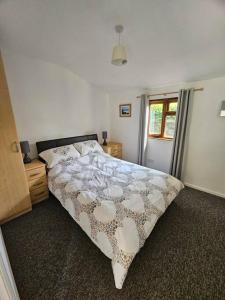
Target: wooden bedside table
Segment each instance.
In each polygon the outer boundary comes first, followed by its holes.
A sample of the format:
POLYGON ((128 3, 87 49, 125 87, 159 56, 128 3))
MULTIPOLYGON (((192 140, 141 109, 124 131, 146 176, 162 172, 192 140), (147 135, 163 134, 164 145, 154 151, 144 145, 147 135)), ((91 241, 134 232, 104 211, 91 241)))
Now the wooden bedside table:
POLYGON ((104 151, 112 156, 117 158, 122 159, 122 145, 121 143, 113 142, 108 142, 106 146, 102 145, 102 147, 104 151))
POLYGON ((47 184, 46 165, 42 162, 37 159, 33 160, 31 161, 33 162, 24 165, 29 186, 30 193, 32 204, 34 204, 43 200, 47 199, 49 196, 48 186, 47 184))

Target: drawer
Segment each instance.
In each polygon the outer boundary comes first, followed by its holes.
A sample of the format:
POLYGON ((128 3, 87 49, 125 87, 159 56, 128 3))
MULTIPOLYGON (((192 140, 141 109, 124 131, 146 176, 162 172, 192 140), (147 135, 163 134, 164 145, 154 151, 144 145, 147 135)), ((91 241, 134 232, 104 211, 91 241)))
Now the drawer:
POLYGON ((116 154, 118 155, 113 155, 113 157, 120 159, 122 159, 122 154, 116 154))
POLYGON ((111 154, 113 156, 121 156, 121 150, 116 149, 112 149, 111 154))
POLYGON ((48 198, 49 196, 49 192, 47 186, 43 186, 34 190, 30 192, 32 202, 38 202, 48 198))
POLYGON ((44 177, 37 178, 29 181, 28 184, 29 182, 29 188, 31 192, 33 190, 39 188, 43 186, 47 186, 47 178, 46 176, 42 176, 44 177))
POLYGON ((37 178, 38 178, 42 177, 46 175, 46 171, 44 166, 40 168, 30 169, 32 170, 27 170, 26 173, 28 181, 33 180, 37 178))
POLYGON ((122 148, 120 144, 114 144, 112 147, 113 149, 120 150, 122 148))

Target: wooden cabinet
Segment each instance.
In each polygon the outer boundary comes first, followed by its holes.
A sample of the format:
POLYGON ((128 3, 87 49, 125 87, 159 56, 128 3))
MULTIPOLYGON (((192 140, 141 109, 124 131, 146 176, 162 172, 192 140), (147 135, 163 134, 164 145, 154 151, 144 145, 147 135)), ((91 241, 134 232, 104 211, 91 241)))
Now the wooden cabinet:
POLYGON ((46 171, 46 165, 42 162, 37 159, 36 159, 31 162, 32 163, 25 164, 25 168, 27 180, 28 181, 31 198, 32 204, 34 204, 41 201, 46 199, 49 197, 49 193, 48 189, 46 171))
POLYGON ((112 156, 117 158, 122 159, 122 145, 121 143, 113 142, 108 142, 106 146, 102 145, 104 151, 112 156))
POLYGON ((18 138, 16 128, 15 122, 10 100, 2 59, 0 53, 0 223, 4 222, 28 211, 31 210, 31 203, 29 189, 24 170, 24 166, 18 138))

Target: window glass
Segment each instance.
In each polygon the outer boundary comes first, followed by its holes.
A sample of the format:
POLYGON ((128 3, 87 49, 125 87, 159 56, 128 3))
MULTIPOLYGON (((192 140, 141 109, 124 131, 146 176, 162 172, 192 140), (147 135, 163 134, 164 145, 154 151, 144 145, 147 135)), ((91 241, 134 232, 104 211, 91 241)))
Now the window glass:
POLYGON ((157 103, 155 104, 151 104, 150 107, 150 119, 149 134, 152 135, 160 135, 161 133, 162 120, 163 112, 163 104, 161 103, 157 103))
POLYGON ((167 115, 165 121, 164 137, 168 138, 172 138, 174 137, 175 125, 176 119, 176 115, 167 115))
POLYGON ((169 105, 169 111, 173 111, 176 112, 177 110, 177 102, 170 102, 169 105))

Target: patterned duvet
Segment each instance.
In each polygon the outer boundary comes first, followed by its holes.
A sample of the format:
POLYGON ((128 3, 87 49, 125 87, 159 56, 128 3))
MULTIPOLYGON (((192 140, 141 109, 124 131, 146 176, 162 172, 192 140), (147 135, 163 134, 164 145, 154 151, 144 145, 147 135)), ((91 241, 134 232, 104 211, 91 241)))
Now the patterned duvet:
POLYGON ((91 153, 77 159, 62 162, 53 167, 48 174, 50 191, 56 196, 63 206, 86 233, 105 255, 111 259, 116 288, 121 289, 131 263, 137 253, 142 246, 154 227, 158 219, 165 211, 172 201, 183 187, 182 183, 174 177, 161 172, 117 159, 116 159, 105 153, 91 153))

